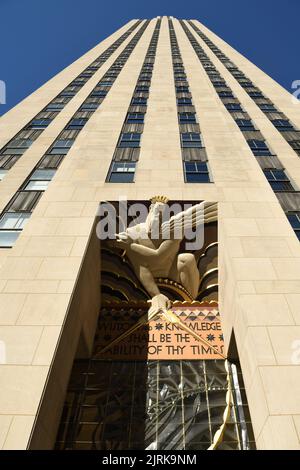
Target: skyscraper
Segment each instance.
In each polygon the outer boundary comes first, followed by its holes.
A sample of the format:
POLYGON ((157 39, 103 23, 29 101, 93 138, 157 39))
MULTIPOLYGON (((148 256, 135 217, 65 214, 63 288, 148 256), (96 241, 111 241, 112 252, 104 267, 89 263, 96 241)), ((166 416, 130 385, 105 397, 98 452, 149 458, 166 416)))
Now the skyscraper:
POLYGON ((300 247, 300 159, 299 106, 289 93, 198 21, 161 17, 150 20, 132 20, 25 99, 0 119, 0 377, 0 443, 3 449, 291 449, 300 449, 300 247))

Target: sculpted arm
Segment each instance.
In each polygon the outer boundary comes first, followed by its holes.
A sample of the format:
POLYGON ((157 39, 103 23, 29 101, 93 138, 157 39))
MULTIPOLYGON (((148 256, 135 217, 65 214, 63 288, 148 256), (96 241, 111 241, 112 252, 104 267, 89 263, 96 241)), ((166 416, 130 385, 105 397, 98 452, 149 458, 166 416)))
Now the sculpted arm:
POLYGON ((132 243, 130 247, 131 251, 139 255, 147 262, 147 258, 156 259, 162 262, 166 259, 170 257, 171 254, 177 253, 178 249, 178 242, 173 240, 164 240, 161 244, 157 249, 144 246, 136 243, 132 243))
POLYGON ((146 266, 140 265, 136 268, 136 272, 141 282, 145 288, 152 298, 160 294, 160 293, 159 289, 151 272, 146 266))

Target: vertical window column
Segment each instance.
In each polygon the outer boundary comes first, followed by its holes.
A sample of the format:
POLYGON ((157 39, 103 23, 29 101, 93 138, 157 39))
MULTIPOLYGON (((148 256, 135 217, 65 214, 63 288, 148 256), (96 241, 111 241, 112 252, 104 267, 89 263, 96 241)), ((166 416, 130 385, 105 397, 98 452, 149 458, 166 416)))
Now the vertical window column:
POLYGON ((208 168, 206 151, 203 142, 198 121, 189 86, 178 43, 172 21, 169 17, 169 29, 175 88, 179 129, 181 142, 181 149, 185 182, 190 183, 207 183, 211 181, 208 168))
POLYGON ((68 103, 81 89, 87 82, 91 78, 116 50, 129 36, 138 26, 142 22, 139 20, 123 34, 69 84, 41 111, 9 142, 0 151, 0 181, 18 160, 55 118, 59 113, 68 103))
POLYGON ((289 120, 285 114, 276 108, 270 99, 266 97, 258 87, 252 83, 250 79, 205 35, 190 19, 189 24, 199 36, 219 59, 231 74, 244 89, 249 96, 259 107, 274 126, 289 144, 296 153, 300 156, 300 132, 293 123, 289 120))
POLYGON ((108 92, 124 66, 150 22, 148 19, 142 26, 115 61, 90 94, 82 104, 61 133, 48 149, 34 169, 10 201, 0 216, 0 248, 11 248, 17 239, 43 193, 47 188, 57 169, 69 151, 79 134, 90 118, 105 98, 108 92))
POLYGON ((137 161, 139 160, 141 141, 147 109, 147 103, 150 89, 153 70, 161 23, 161 19, 158 19, 141 69, 131 101, 119 138, 117 146, 115 150, 110 168, 107 176, 106 181, 110 183, 132 183, 134 179, 137 161))
MULTIPOLYGON (((216 91, 227 110, 231 115, 240 129, 252 152, 259 164, 266 178, 277 197, 290 222, 295 219, 289 218, 289 213, 286 209, 284 198, 282 198, 282 193, 294 193, 295 196, 297 192, 290 180, 277 156, 272 153, 269 146, 260 131, 256 129, 249 116, 242 108, 238 100, 234 95, 232 91, 191 32, 183 20, 179 21, 209 78, 216 91)), ((252 87, 253 86, 246 77, 242 76, 242 80, 245 87, 252 87)), ((299 206, 299 197, 293 198, 294 205, 299 206)), ((231 63, 226 64, 231 70, 236 67, 231 63)), ((235 72, 240 77, 243 73, 236 69, 235 72)), ((292 226, 299 239, 299 232, 292 226)), ((222 54, 220 50, 217 50, 218 58, 222 54)), ((197 33, 197 28, 191 23, 190 24, 197 33)))

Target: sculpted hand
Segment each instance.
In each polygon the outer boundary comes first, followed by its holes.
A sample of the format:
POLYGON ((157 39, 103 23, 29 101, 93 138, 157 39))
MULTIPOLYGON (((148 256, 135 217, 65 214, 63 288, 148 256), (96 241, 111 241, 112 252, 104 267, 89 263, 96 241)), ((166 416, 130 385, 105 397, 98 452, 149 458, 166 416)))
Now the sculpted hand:
POLYGON ((125 231, 123 232, 117 233, 116 236, 117 241, 122 241, 130 243, 132 242, 132 240, 128 233, 125 231))
POLYGON ((148 311, 148 317, 151 318, 161 311, 166 311, 171 308, 171 302, 166 296, 162 294, 158 294, 151 299, 151 306, 148 311))
POLYGON ((117 234, 116 233, 116 238, 117 246, 121 248, 126 249, 131 245, 132 241, 131 237, 129 236, 127 232, 121 232, 117 234))

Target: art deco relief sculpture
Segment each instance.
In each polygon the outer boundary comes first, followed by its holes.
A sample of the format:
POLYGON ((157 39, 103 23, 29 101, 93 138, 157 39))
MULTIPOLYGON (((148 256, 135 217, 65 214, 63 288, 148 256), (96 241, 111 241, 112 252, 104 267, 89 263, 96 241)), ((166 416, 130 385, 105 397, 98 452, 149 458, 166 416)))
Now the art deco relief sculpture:
POLYGON ((177 324, 180 328, 211 348, 215 350, 209 343, 180 319, 171 309, 171 302, 167 296, 160 292, 158 282, 162 278, 180 284, 190 294, 189 298, 196 299, 198 292, 200 280, 199 272, 194 252, 186 252, 181 243, 187 239, 195 239, 195 250, 201 250, 203 241, 204 225, 217 220, 217 204, 204 202, 191 206, 186 210, 170 216, 168 200, 165 196, 156 196, 151 199, 150 209, 145 221, 136 224, 117 234, 113 245, 122 248, 132 266, 137 277, 151 298, 149 311, 144 315, 130 328, 112 341, 100 351, 99 355, 127 337, 142 326, 159 316, 164 317, 165 321, 177 324))
POLYGON ((194 300, 197 295, 200 281, 199 272, 194 254, 185 252, 180 253, 180 248, 182 241, 188 234, 195 236, 197 229, 203 229, 204 223, 216 220, 217 213, 216 205, 203 202, 195 205, 184 211, 168 218, 168 199, 163 196, 156 196, 151 199, 151 206, 145 222, 137 224, 123 232, 116 234, 116 244, 125 250, 126 255, 131 263, 138 278, 151 297, 151 306, 148 313, 151 317, 160 311, 167 312, 171 305, 170 300, 161 293, 156 280, 160 278, 166 278, 181 284, 191 295, 194 300))

